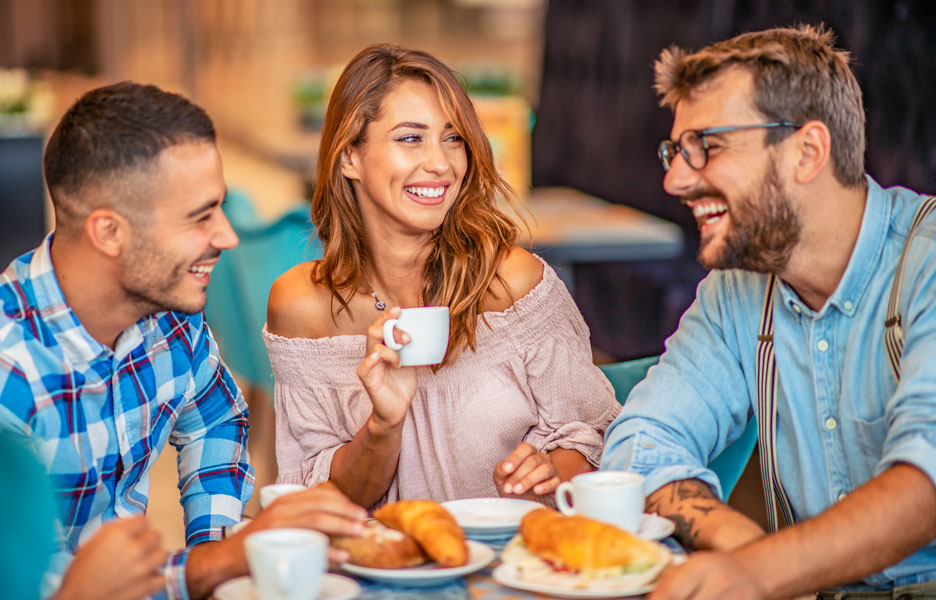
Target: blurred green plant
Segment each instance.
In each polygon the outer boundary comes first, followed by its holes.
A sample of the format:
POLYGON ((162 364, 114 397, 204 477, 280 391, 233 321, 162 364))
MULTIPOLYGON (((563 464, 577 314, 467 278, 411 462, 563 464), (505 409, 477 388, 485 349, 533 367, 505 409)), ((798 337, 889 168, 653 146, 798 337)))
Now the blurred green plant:
POLYGON ((475 65, 462 69, 460 78, 463 86, 469 94, 489 96, 505 96, 516 95, 520 89, 519 81, 513 73, 507 69, 494 65, 475 65))
POLYGON ((4 69, 0 68, 0 128, 6 131, 30 131, 38 129, 46 122, 51 111, 52 101, 51 95, 42 83, 32 79, 27 71, 21 68, 4 69))
POLYGON ((299 112, 300 121, 304 128, 319 129, 322 124, 329 94, 329 86, 324 75, 315 73, 303 76, 295 85, 293 89, 293 100, 299 112))

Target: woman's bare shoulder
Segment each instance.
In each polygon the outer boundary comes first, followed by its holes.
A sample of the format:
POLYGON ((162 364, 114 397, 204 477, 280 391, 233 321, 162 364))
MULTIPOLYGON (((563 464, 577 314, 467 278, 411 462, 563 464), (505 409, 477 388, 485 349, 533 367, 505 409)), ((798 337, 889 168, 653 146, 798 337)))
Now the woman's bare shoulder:
POLYGON ((514 247, 504 258, 496 271, 502 281, 495 279, 492 283, 490 291, 485 301, 484 311, 490 311, 501 312, 511 307, 515 301, 525 296, 541 282, 544 274, 543 263, 536 257, 528 251, 519 247, 514 247))
POLYGON ((325 285, 314 283, 312 277, 314 270, 318 268, 319 261, 311 261, 295 266, 277 278, 270 291, 267 312, 267 328, 271 333, 289 338, 318 338, 333 335, 334 324, 331 315, 333 295, 325 285))

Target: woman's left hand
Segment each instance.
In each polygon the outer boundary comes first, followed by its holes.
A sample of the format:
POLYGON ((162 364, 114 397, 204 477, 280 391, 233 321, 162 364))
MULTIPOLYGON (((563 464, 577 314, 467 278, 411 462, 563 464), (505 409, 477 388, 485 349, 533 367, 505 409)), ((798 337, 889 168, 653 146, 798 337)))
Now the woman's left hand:
POLYGON ((530 444, 523 442, 518 445, 505 460, 495 466, 493 477, 498 494, 503 497, 534 496, 539 496, 552 493, 560 483, 559 474, 549 454, 540 452, 530 444))

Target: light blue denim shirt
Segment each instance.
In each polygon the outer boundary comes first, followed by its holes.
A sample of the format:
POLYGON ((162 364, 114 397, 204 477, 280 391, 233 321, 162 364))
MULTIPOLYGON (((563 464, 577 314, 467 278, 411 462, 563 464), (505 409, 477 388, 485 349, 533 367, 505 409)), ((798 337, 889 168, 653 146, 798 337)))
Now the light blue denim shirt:
MULTIPOLYGON (((901 362, 901 380, 898 387, 888 367, 883 341, 886 304, 896 267, 921 196, 904 188, 883 189, 869 177, 866 206, 857 243, 840 284, 819 312, 811 311, 782 280, 774 297, 774 342, 779 379, 777 444, 780 476, 797 521, 818 515, 863 483, 900 461, 917 466, 936 483, 936 219, 930 217, 911 241, 899 303, 906 340, 901 362)), ((705 466, 741 435, 756 406, 756 341, 767 275, 738 270, 721 270, 710 273, 699 285, 696 300, 682 318, 677 332, 668 339, 661 361, 630 394, 620 414, 608 430, 601 469, 633 470, 647 475, 647 493, 678 479, 700 478, 721 494, 718 478, 705 466)), ((887 587, 936 579, 936 546, 934 542, 896 565, 865 579, 864 586, 887 587)))

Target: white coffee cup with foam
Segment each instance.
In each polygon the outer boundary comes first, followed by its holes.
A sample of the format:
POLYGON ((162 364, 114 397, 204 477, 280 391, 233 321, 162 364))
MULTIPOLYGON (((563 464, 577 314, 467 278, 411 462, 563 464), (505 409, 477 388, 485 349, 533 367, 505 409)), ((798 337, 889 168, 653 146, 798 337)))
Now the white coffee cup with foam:
POLYGON ((623 471, 597 471, 578 475, 572 478, 570 482, 563 482, 556 489, 555 496, 557 507, 564 515, 571 516, 577 514, 608 523, 635 534, 639 529, 645 506, 644 477, 640 474, 623 471))

